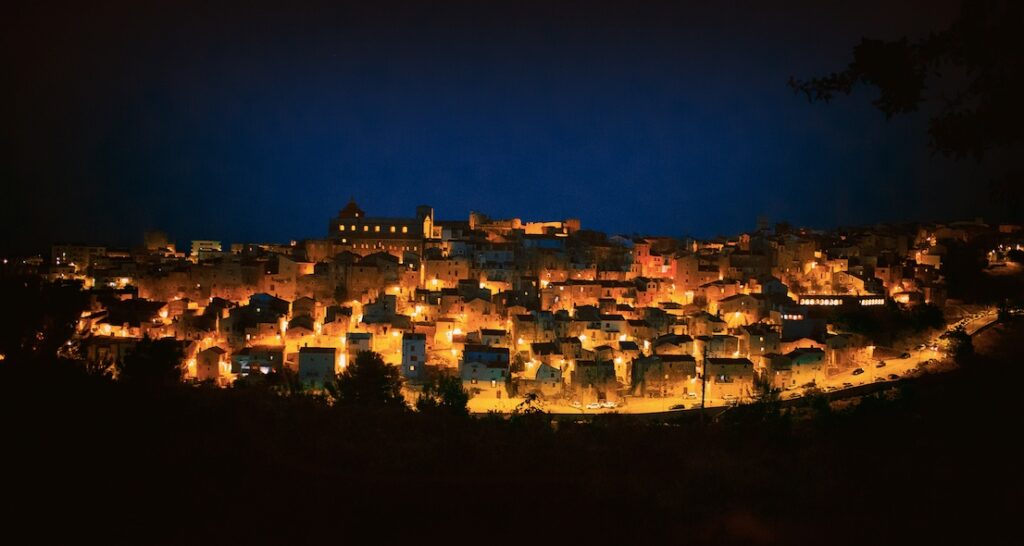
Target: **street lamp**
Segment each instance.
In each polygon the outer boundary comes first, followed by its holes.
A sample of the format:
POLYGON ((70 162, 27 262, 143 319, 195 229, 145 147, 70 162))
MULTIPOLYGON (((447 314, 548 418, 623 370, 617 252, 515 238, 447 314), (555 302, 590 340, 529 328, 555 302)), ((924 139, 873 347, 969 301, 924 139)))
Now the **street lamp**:
POLYGON ((707 367, 707 345, 705 344, 703 349, 702 358, 702 367, 701 372, 699 375, 702 384, 701 395, 701 421, 704 422, 705 418, 706 385, 707 367))

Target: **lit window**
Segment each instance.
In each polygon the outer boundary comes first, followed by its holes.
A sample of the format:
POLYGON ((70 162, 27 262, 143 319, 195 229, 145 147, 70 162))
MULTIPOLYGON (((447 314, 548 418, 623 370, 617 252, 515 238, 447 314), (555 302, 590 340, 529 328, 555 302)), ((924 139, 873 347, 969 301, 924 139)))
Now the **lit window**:
POLYGON ((369 226, 368 225, 364 225, 363 227, 363 231, 366 232, 370 231, 369 230, 369 226))
POLYGON ((380 227, 381 226, 377 225, 373 227, 375 232, 380 232, 380 227))
POLYGON ((344 225, 340 225, 339 227, 340 231, 345 231, 346 226, 344 225))
POLYGON ((356 227, 355 225, 351 225, 350 227, 351 231, 356 231, 356 227))
POLYGON ((390 226, 389 230, 391 233, 395 233, 396 231, 396 227, 394 226, 390 226))
POLYGON ((408 231, 408 227, 406 226, 402 226, 402 233, 407 233, 408 231))

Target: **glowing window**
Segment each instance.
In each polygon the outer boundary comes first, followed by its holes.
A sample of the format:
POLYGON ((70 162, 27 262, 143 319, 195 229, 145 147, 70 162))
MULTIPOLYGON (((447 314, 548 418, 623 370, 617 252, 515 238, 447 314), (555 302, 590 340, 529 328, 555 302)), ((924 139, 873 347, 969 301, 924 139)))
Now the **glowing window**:
POLYGON ((339 227, 340 231, 345 231, 346 227, 345 225, 340 225, 339 227))
POLYGON ((364 225, 363 227, 363 231, 366 232, 370 231, 369 230, 369 226, 368 225, 364 225))
POLYGON ((391 225, 389 230, 391 233, 395 233, 396 231, 396 227, 391 225))
POLYGON ((375 232, 380 232, 380 227, 381 226, 377 225, 373 227, 375 232))
POLYGON ((356 231, 356 227, 355 225, 351 225, 350 227, 351 231, 356 231))
POLYGON ((408 227, 406 226, 402 226, 402 233, 407 233, 408 231, 408 227))

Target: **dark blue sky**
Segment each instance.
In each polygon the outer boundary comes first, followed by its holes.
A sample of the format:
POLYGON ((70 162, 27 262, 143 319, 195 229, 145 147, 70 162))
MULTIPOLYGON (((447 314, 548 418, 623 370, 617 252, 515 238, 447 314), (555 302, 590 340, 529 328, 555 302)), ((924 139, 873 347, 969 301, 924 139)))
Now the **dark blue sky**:
POLYGON ((814 226, 985 215, 989 205, 981 166, 933 157, 927 149, 924 114, 887 120, 870 106, 870 89, 827 105, 809 104, 785 85, 789 76, 809 76, 843 68, 860 37, 896 38, 945 27, 955 14, 955 2, 744 2, 568 3, 473 2, 426 6, 424 2, 298 3, 234 5, 159 1, 138 6, 23 7, 4 23, 3 55, 11 80, 4 90, 3 225, 6 249, 20 249, 64 239, 135 245, 146 228, 161 227, 177 239, 216 238, 234 242, 323 236, 329 218, 354 195, 368 214, 407 215, 420 203, 432 204, 441 219, 465 219, 469 210, 534 219, 580 217, 584 226, 615 232, 711 235, 750 229, 758 215, 814 226))

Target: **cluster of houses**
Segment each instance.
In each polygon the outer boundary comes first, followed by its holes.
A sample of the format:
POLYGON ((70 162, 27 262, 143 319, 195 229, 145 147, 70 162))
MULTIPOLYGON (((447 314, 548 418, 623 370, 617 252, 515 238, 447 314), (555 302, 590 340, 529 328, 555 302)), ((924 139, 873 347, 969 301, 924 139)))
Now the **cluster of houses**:
POLYGON ((438 374, 457 374, 473 397, 498 400, 534 393, 550 400, 613 401, 628 397, 694 398, 703 390, 707 396, 727 400, 751 399, 765 386, 788 388, 810 385, 850 367, 868 342, 852 334, 834 331, 826 316, 837 306, 943 304, 945 296, 941 269, 946 240, 964 240, 995 232, 1019 238, 1017 226, 991 227, 976 221, 942 225, 885 225, 829 232, 774 225, 733 237, 711 239, 612 236, 581 229, 578 219, 533 223, 472 213, 467 221, 435 221, 432 207, 422 206, 409 218, 369 217, 352 201, 329 222, 327 237, 279 244, 234 244, 226 247, 218 241, 195 241, 183 252, 161 232, 146 233, 144 246, 129 250, 80 245, 57 245, 39 268, 40 275, 83 279, 92 303, 78 325, 84 357, 109 362, 124 358, 143 336, 179 339, 187 356, 183 366, 189 379, 228 386, 245 375, 292 372, 310 389, 320 389, 362 351, 374 351, 398 368, 412 388, 438 374))

